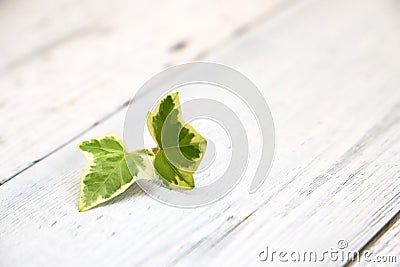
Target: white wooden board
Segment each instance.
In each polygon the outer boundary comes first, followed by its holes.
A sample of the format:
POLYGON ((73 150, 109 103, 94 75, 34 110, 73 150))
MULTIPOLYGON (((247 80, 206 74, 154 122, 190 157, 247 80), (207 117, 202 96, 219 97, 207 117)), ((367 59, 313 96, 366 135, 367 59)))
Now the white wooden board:
POLYGON ((0 148, 1 152, 0 184, 19 171, 30 165, 119 107, 123 103, 133 96, 137 89, 152 75, 168 66, 195 59, 202 58, 212 50, 228 40, 254 23, 261 17, 274 13, 278 6, 286 2, 282 0, 186 1, 130 1, 126 0, 108 1, 87 0, 59 1, 40 0, 28 1, 0 1, 0 130, 0 148))
POLYGON ((387 225, 368 245, 364 247, 363 251, 369 254, 373 253, 373 255, 380 255, 380 258, 373 258, 375 262, 372 261, 368 262, 360 262, 352 265, 357 266, 370 266, 373 264, 377 266, 387 265, 388 266, 394 266, 399 264, 400 244, 400 214, 387 224, 387 225))
MULTIPOLYGON (((0 187, 0 260, 3 266, 66 266, 77 265, 104 266, 108 265, 123 266, 143 265, 150 266, 191 265, 230 266, 266 265, 259 261, 259 253, 268 246, 277 250, 313 250, 320 252, 337 247, 338 240, 346 240, 349 249, 360 250, 370 243, 400 209, 400 166, 397 161, 400 144, 400 71, 398 67, 400 40, 399 27, 400 21, 394 0, 376 1, 305 1, 288 9, 277 16, 266 20, 252 31, 212 54, 209 59, 225 63, 239 69, 257 83, 270 105, 276 122, 277 148, 275 161, 268 180, 257 193, 248 196, 247 187, 251 178, 251 171, 230 195, 211 206, 194 209, 179 209, 166 206, 155 201, 135 187, 108 204, 84 213, 78 213, 79 176, 85 161, 76 148, 77 140, 22 173, 0 187)), ((121 131, 125 113, 121 111, 83 136, 82 139, 110 131, 121 131)), ((396 244, 389 252, 399 253, 396 244)), ((341 266, 345 262, 331 262, 331 265, 341 266)), ((250 162, 249 170, 253 169, 257 162, 250 162)))

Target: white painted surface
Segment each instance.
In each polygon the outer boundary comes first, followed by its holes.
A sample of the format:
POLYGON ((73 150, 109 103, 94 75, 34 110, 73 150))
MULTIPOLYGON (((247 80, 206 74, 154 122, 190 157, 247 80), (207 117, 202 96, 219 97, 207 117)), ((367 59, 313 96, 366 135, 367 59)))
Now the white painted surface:
POLYGON ((400 221, 398 217, 397 220, 394 224, 390 225, 390 228, 370 244, 366 247, 364 251, 368 254, 371 261, 354 264, 354 266, 369 266, 373 265, 377 266, 381 266, 386 264, 388 266, 398 266, 400 261, 400 221))
MULTIPOLYGON (((332 1, 307 1, 288 9, 280 15, 265 21, 249 33, 214 53, 210 58, 240 69, 257 83, 270 104, 275 119, 277 136, 277 151, 275 161, 268 180, 256 194, 248 195, 246 190, 251 178, 250 172, 232 193, 214 205, 195 209, 176 209, 156 202, 135 187, 108 204, 85 213, 78 213, 79 176, 85 161, 77 149, 75 141, 0 187, 0 261, 5 266, 37 266, 106 265, 125 266, 140 265, 153 266, 186 265, 237 266, 264 265, 257 257, 264 248, 280 250, 313 250, 320 252, 337 247, 337 242, 342 239, 348 242, 349 249, 358 250, 365 246, 400 209, 400 168, 398 156, 400 145, 400 70, 397 65, 400 60, 400 20, 397 1, 332 1)), ((109 131, 121 131, 124 115, 123 110, 86 134, 83 139, 109 131)), ((399 247, 394 243, 389 252, 398 253, 399 247)), ((384 243, 397 233, 388 231, 388 239, 381 239, 384 243)), ((255 161, 248 168, 254 169, 255 161)), ((330 263, 339 266, 342 262, 330 263)))
POLYGON ((0 146, 1 154, 0 183, 6 179, 79 133, 112 111, 131 98, 142 83, 154 74, 167 66, 204 57, 211 50, 228 41, 238 31, 254 23, 261 17, 275 12, 278 4, 287 3, 283 0, 185 1, 132 1, 128 0, 106 1, 89 0, 57 1, 41 0, 27 1, 0 1, 0 114, 0 146))

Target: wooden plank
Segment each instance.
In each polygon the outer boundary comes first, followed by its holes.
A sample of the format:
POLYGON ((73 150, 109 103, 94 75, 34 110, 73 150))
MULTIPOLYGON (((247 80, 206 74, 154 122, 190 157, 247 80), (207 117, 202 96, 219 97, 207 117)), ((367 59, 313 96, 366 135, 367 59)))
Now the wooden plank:
POLYGON ((399 146, 399 91, 396 85, 400 78, 400 72, 395 63, 400 57, 396 47, 400 45, 400 40, 391 33, 398 32, 399 18, 392 12, 396 1, 386 1, 376 4, 371 1, 325 1, 319 4, 312 3, 287 12, 285 20, 278 19, 267 23, 262 30, 254 32, 224 50, 220 55, 227 63, 248 73, 254 73, 253 78, 263 87, 272 107, 277 129, 277 156, 269 178, 270 184, 261 197, 265 202, 232 228, 234 233, 213 232, 214 240, 198 244, 189 257, 183 257, 182 264, 194 259, 199 260, 202 253, 207 253, 215 264, 235 264, 242 265, 255 264, 259 252, 267 246, 278 249, 314 250, 319 251, 336 247, 340 239, 348 240, 349 249, 359 250, 399 209, 400 199, 398 155, 399 146), (380 118, 365 128, 373 119, 377 114, 380 118), (251 54, 256 54, 259 58, 257 62, 251 54), (227 57, 235 51, 235 57, 227 57), (381 40, 388 40, 384 45, 381 40))
POLYGON ((372 264, 383 264, 394 265, 400 263, 400 255, 399 251, 400 245, 400 214, 398 214, 387 225, 374 239, 363 248, 363 253, 368 253, 369 257, 372 260, 368 262, 355 262, 350 265, 352 266, 366 266, 372 264))
POLYGON ((201 57, 245 28, 261 17, 273 12, 283 0, 185 1, 134 1, 118 0, 114 1, 74 0, 51 1, 47 0, 23 1, 1 1, 0 6, 0 35, 3 40, 0 44, 0 88, 1 92, 0 107, 1 112, 0 121, 1 128, 0 143, 1 157, 0 184, 20 170, 30 165, 86 128, 114 110, 130 98, 144 81, 167 66, 201 57))
MULTIPOLYGON (((194 209, 177 209, 157 203, 135 187, 107 205, 81 214, 77 212, 79 178, 84 162, 73 142, 0 187, 1 222, 0 231, 1 262, 3 266, 20 265, 116 265, 121 266, 144 265, 150 266, 169 265, 253 265, 260 263, 258 255, 266 246, 278 250, 314 250, 318 252, 337 247, 337 242, 342 239, 348 241, 349 249, 360 250, 374 237, 399 210, 400 200, 400 168, 397 157, 400 144, 400 93, 398 89, 400 74, 398 69, 400 36, 392 33, 398 31, 400 20, 395 11, 396 1, 331 1, 307 1, 264 23, 256 29, 213 55, 210 59, 232 65, 249 76, 257 83, 270 104, 276 122, 277 151, 274 165, 266 184, 253 196, 246 193, 256 162, 251 160, 248 171, 239 186, 226 197, 213 205, 194 209)), ((85 138, 109 131, 121 131, 124 115, 122 111, 86 134, 85 138)), ((331 262, 339 267, 344 262, 331 262)))

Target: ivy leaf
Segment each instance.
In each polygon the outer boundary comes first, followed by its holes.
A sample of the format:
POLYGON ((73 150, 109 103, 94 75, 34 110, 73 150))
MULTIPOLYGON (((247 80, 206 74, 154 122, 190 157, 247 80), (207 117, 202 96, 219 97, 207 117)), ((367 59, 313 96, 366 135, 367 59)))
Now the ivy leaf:
POLYGON ((167 187, 172 188, 191 189, 195 187, 194 179, 193 176, 193 172, 186 171, 178 168, 171 163, 165 155, 164 150, 157 151, 156 157, 154 163, 154 167, 159 175, 165 180, 160 181, 167 187))
POLYGON ((153 179, 154 168, 162 179, 160 181, 166 186, 171 188, 192 189, 195 185, 193 175, 197 169, 205 153, 207 142, 194 128, 183 120, 178 93, 173 93, 164 98, 157 106, 153 112, 149 112, 147 119, 147 124, 150 132, 158 146, 152 150, 143 149, 127 153, 120 137, 111 133, 80 143, 79 148, 87 158, 87 163, 81 178, 81 184, 79 206, 79 211, 85 211, 111 199, 123 192, 138 179, 153 179))
POLYGON ((178 93, 173 93, 165 97, 157 106, 154 111, 148 113, 147 120, 147 126, 153 138, 160 149, 157 153, 154 164, 155 169, 159 175, 166 181, 168 187, 177 187, 183 189, 191 189, 195 186, 193 174, 197 169, 204 155, 206 149, 207 143, 206 139, 202 136, 190 125, 183 120, 180 102, 178 93))
POLYGON ((153 171, 152 162, 154 158, 154 154, 150 150, 142 149, 126 154, 121 138, 115 134, 111 133, 80 143, 78 147, 85 154, 87 161, 85 168, 81 177, 81 184, 79 206, 79 211, 85 211, 99 204, 107 201, 123 192, 138 179, 152 179, 153 175, 153 171), (128 168, 127 161, 130 168, 128 168))

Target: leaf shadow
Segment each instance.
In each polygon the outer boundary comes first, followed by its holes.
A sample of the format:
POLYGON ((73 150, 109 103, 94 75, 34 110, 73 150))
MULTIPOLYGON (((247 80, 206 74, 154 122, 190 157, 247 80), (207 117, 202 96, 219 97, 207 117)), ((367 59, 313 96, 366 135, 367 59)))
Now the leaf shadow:
POLYGON ((146 193, 136 184, 138 183, 134 183, 124 192, 110 200, 99 205, 93 208, 100 208, 106 206, 112 205, 116 203, 121 203, 128 202, 128 201, 132 202, 132 200, 136 198, 139 199, 143 197, 146 197, 146 193))

